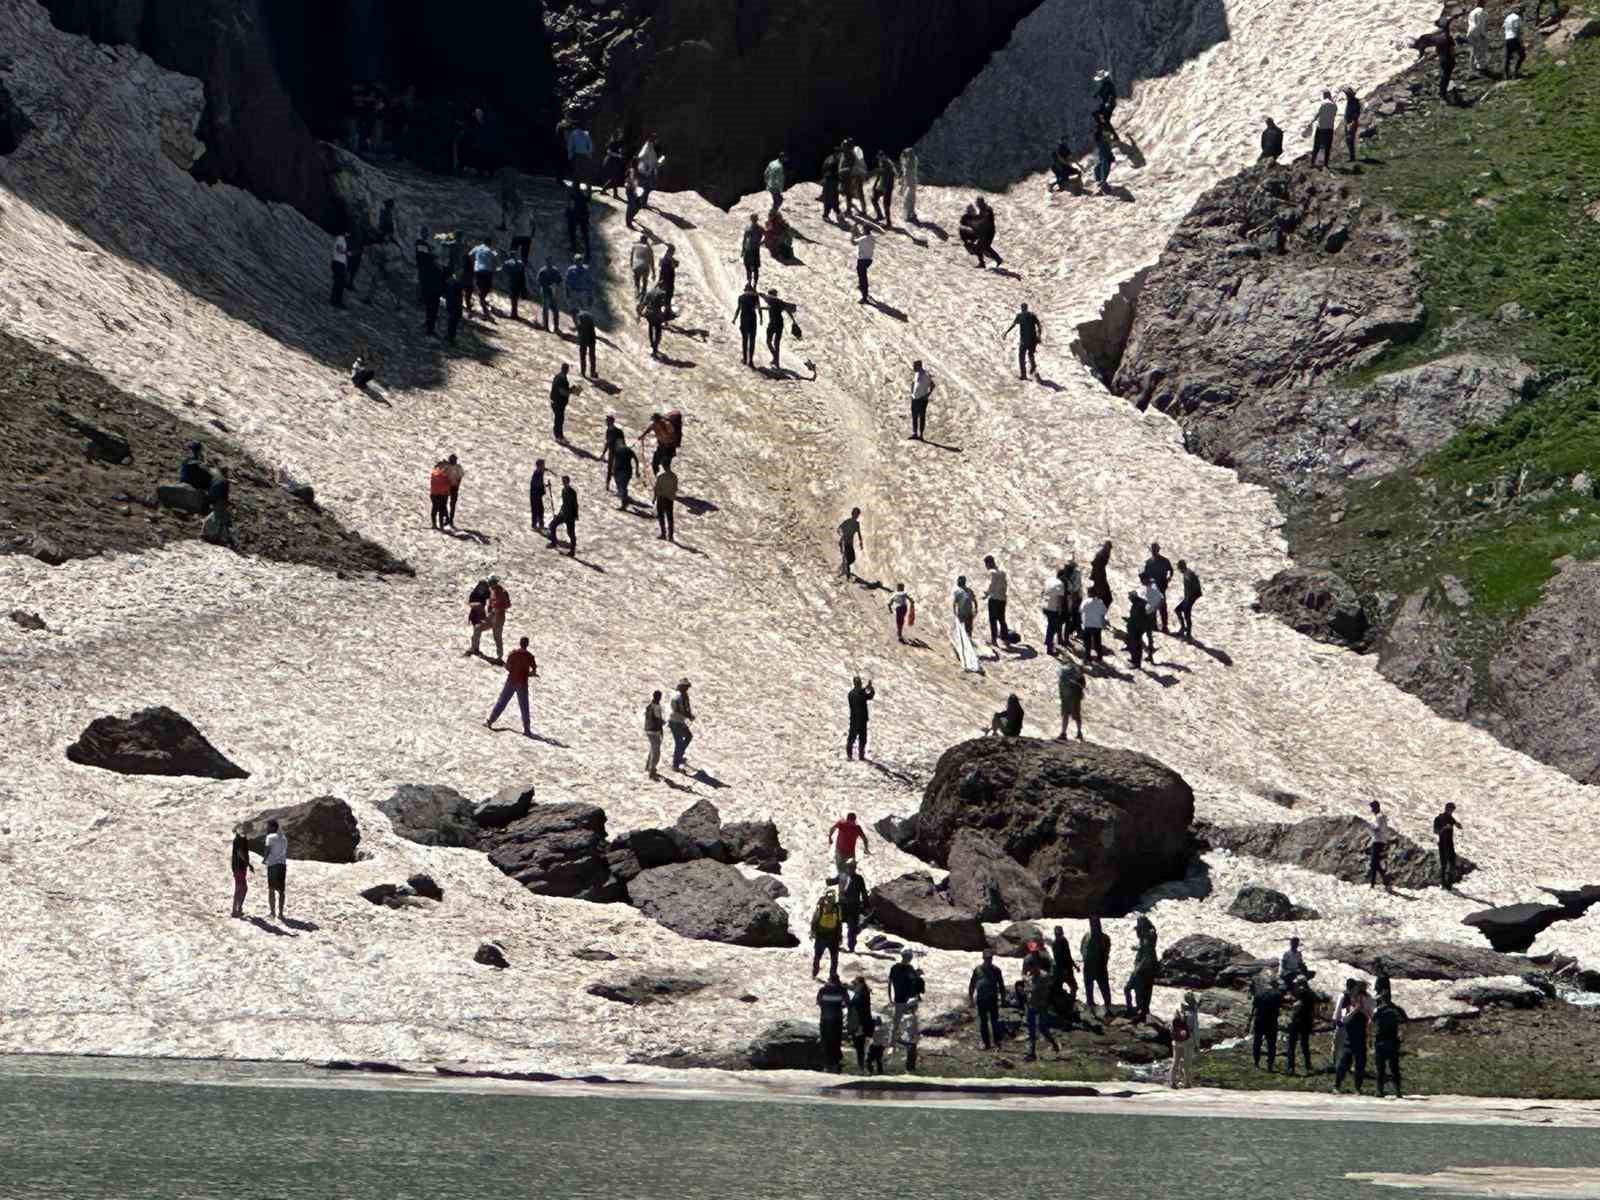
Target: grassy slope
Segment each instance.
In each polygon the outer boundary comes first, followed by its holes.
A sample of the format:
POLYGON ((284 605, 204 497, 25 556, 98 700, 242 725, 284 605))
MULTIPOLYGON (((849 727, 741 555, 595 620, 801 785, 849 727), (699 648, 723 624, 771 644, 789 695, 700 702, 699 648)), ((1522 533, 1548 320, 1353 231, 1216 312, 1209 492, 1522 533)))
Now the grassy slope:
MULTIPOLYGON (((1465 581, 1475 601, 1459 639, 1483 665, 1508 623, 1536 601, 1558 557, 1600 558, 1600 503, 1593 490, 1575 494, 1569 483, 1581 471, 1600 479, 1600 223, 1584 211, 1600 203, 1600 39, 1577 43, 1561 65, 1538 49, 1530 56, 1526 75, 1467 108, 1444 108, 1429 88, 1416 98, 1421 107, 1385 122, 1356 183, 1366 195, 1414 219, 1419 226, 1429 319, 1424 334, 1363 373, 1365 377, 1448 354, 1440 334, 1460 321, 1482 321, 1467 345, 1518 354, 1539 371, 1539 392, 1494 426, 1466 431, 1413 472, 1353 488, 1344 502, 1294 514, 1289 530, 1299 557, 1330 561, 1364 589, 1405 595, 1449 573, 1465 581), (1534 316, 1510 324, 1495 320, 1496 310, 1514 302, 1534 316), (1343 506, 1348 516, 1334 523, 1330 509, 1343 506)), ((1463 49, 1457 70, 1471 96, 1484 92, 1463 49)), ((1432 55, 1417 74, 1432 83, 1432 55)))

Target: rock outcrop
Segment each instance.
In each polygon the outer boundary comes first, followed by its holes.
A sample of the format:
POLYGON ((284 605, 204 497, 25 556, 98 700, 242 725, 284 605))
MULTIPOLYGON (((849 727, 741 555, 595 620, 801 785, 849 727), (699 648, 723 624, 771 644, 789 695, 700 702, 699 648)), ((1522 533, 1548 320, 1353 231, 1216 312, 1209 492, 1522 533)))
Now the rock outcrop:
POLYGON ((535 805, 526 816, 485 834, 483 843, 492 864, 536 895, 561 897, 613 903, 626 898, 625 885, 615 877, 608 862, 605 812, 597 806, 575 803, 535 805))
POLYGON ((1571 919, 1573 914, 1559 905, 1524 903, 1478 910, 1462 918, 1462 924, 1475 928, 1486 938, 1494 950, 1507 953, 1522 953, 1529 949, 1539 934, 1556 922, 1571 919))
POLYGON ((790 931, 786 912, 734 867, 705 858, 689 862, 671 864, 644 870, 627 885, 630 902, 642 913, 683 937, 754 947, 793 947, 800 942, 790 931))
POLYGON ((1247 885, 1240 888, 1228 909, 1229 915, 1255 923, 1275 923, 1318 919, 1319 915, 1315 909, 1294 904, 1287 895, 1277 890, 1257 885, 1247 885))
POLYGON ((390 818, 396 835, 423 845, 462 848, 478 848, 480 840, 480 831, 471 802, 452 788, 440 785, 404 784, 396 788, 391 795, 377 804, 378 810, 390 818))
POLYGON ((948 857, 950 901, 958 908, 974 911, 981 922, 988 923, 1006 920, 1027 920, 1041 916, 1043 911, 1043 890, 1038 880, 1012 858, 989 836, 970 829, 959 829, 953 839, 948 857))
POLYGON ((251 850, 258 855, 264 854, 268 820, 276 820, 288 843, 288 856, 293 859, 334 863, 350 863, 355 861, 360 838, 359 826, 353 813, 346 801, 330 796, 323 796, 296 805, 266 809, 240 824, 238 829, 249 841, 251 850))
POLYGON ((705 859, 723 863, 745 863, 770 872, 778 872, 788 853, 781 846, 776 825, 770 821, 723 823, 717 806, 708 800, 700 800, 682 813, 673 826, 640 829, 618 836, 611 844, 612 854, 624 856, 617 861, 628 864, 619 872, 629 877, 638 870, 705 859))
POLYGON ((937 890, 930 875, 924 872, 912 872, 871 888, 870 899, 876 925, 891 934, 935 948, 972 951, 985 949, 986 943, 977 915, 973 912, 955 907, 945 895, 937 890))
POLYGON ((805 1022, 790 1020, 776 1023, 768 1027, 750 1042, 745 1054, 749 1066, 754 1069, 763 1070, 795 1069, 820 1071, 824 1067, 820 1037, 816 1022, 805 1022))
POLYGON ((190 721, 168 707, 158 706, 136 711, 126 718, 111 716, 96 718, 65 751, 68 761, 124 774, 204 777, 219 780, 248 778, 249 773, 228 759, 209 742, 190 721))
POLYGON ((1376 632, 1356 590, 1337 573, 1320 568, 1288 567, 1257 585, 1258 608, 1314 640, 1362 651, 1369 649, 1376 632))
POLYGON ((1242 946, 1207 935, 1196 934, 1180 938, 1161 954, 1157 979, 1164 987, 1209 988, 1219 986, 1243 986, 1258 973, 1273 969, 1276 964, 1270 959, 1258 959, 1248 953, 1242 946))
POLYGON ((639 975, 621 983, 595 983, 585 989, 588 994, 610 1001, 633 1006, 668 1003, 678 998, 691 995, 704 989, 709 985, 703 980, 688 978, 647 976, 639 975))
POLYGON ((1324 956, 1356 967, 1371 974, 1386 973, 1395 979, 1460 980, 1500 976, 1520 976, 1528 967, 1527 961, 1484 949, 1437 941, 1414 940, 1367 944, 1347 944, 1328 947, 1323 952, 1324 956))
POLYGON ((941 755, 915 820, 917 852, 934 863, 946 865, 960 829, 982 832, 1040 881, 1044 916, 1084 917, 1127 902, 1148 888, 1184 876, 1189 852, 1189 827, 1193 817, 1193 793, 1180 776, 1146 755, 1079 742, 1067 743, 1027 738, 1008 740, 985 738, 959 744, 941 755))
POLYGON ((474 823, 482 829, 497 829, 525 816, 530 812, 535 801, 535 789, 532 784, 509 786, 501 789, 475 806, 472 813, 474 823))
POLYGON ((1419 697, 1441 715, 1461 721, 1477 716, 1475 671, 1455 642, 1462 613, 1442 585, 1421 588, 1403 599, 1379 645, 1378 672, 1397 686, 1419 697))
MULTIPOLYGON (((1197 833, 1209 847, 1331 875, 1347 882, 1366 882, 1371 827, 1358 816, 1330 816, 1283 824, 1272 823, 1243 827, 1200 826, 1197 833)), ((1436 854, 1401 835, 1392 834, 1385 865, 1394 883, 1402 887, 1436 887, 1441 882, 1436 854)), ((1475 868, 1464 856, 1457 861, 1462 877, 1475 868)))

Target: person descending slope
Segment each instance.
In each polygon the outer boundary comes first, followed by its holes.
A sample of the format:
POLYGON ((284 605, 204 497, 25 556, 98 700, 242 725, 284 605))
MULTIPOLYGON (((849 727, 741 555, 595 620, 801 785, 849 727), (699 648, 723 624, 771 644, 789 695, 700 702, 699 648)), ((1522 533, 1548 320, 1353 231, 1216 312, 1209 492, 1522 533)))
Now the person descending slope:
POLYGON ((794 320, 797 313, 797 305, 780 299, 776 289, 769 289, 764 299, 767 310, 768 318, 766 337, 766 345, 771 357, 771 366, 774 371, 781 369, 781 348, 784 329, 784 317, 788 316, 798 335, 798 327, 794 320))
POLYGON ((856 556, 857 543, 864 551, 864 537, 861 532, 860 521, 861 510, 853 507, 850 514, 838 527, 839 548, 841 556, 840 573, 848 580, 853 578, 853 566, 856 556))
POLYGON ((1276 164, 1283 151, 1283 131, 1269 115, 1263 119, 1265 123, 1260 136, 1261 160, 1276 164))
POLYGON ((743 232, 741 244, 741 255, 746 275, 746 284, 753 288, 759 286, 760 262, 760 252, 763 239, 763 231, 757 215, 752 212, 748 224, 743 232))
POLYGON ((739 325, 741 340, 741 361, 744 366, 754 367, 753 357, 760 320, 761 299, 753 283, 748 283, 736 301, 736 310, 732 320, 739 325))
POLYGON ((1035 354, 1037 347, 1042 341, 1042 324, 1036 314, 1032 313, 1025 301, 1002 337, 1008 335, 1012 329, 1018 330, 1019 337, 1018 356, 1019 378, 1038 377, 1035 354))
POLYGON ((996 268, 1003 264, 1002 257, 992 248, 996 230, 994 212, 981 197, 976 197, 965 211, 960 222, 961 239, 966 250, 975 257, 977 266, 981 269, 987 265, 987 259, 993 257, 996 268))

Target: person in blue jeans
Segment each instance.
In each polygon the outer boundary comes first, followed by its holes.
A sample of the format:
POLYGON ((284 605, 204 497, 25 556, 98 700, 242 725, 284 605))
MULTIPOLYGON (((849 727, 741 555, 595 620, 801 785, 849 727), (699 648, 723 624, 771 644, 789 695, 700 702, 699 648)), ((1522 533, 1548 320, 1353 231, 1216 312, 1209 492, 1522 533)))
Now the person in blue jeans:
POLYGON ((671 700, 668 726, 674 740, 673 769, 682 772, 687 749, 694 737, 690 726, 694 718, 689 698, 690 680, 681 679, 671 700))

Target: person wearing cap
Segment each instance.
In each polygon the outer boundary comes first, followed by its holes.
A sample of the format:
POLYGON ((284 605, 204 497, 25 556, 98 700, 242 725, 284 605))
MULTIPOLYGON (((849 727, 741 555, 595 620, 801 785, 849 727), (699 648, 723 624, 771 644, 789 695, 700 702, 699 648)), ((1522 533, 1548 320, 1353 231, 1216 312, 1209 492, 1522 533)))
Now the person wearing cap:
POLYGON ((999 1017, 1000 999, 1004 992, 1004 984, 1001 969, 994 963, 992 950, 986 949, 982 953, 982 961, 973 971, 969 981, 968 1001, 975 1006, 981 1041, 984 1050, 997 1045, 1001 1039, 999 1017))
POLYGON ((521 637, 517 648, 505 659, 506 676, 501 692, 484 725, 492 731, 495 722, 513 697, 517 700, 522 720, 524 736, 532 737, 528 692, 530 676, 538 677, 536 659, 529 649, 529 638, 521 637))
POLYGON ((902 1025, 916 1001, 925 992, 926 987, 922 972, 912 965, 913 951, 908 947, 901 951, 901 961, 890 969, 888 981, 892 1015, 892 1027, 890 1037, 891 1048, 900 1045, 902 1025))
POLYGON ((912 365, 911 402, 911 439, 924 440, 927 409, 935 385, 932 376, 925 368, 921 360, 915 360, 912 365))
POLYGON ((1280 958, 1279 975, 1286 987, 1292 985, 1298 977, 1308 975, 1303 957, 1299 949, 1300 939, 1296 936, 1289 939, 1288 948, 1280 958))
POLYGON ((816 978, 819 973, 822 956, 826 951, 830 960, 830 978, 836 978, 841 938, 842 919, 838 897, 830 881, 830 886, 825 889, 814 909, 811 924, 811 935, 814 947, 812 977, 816 978))
POLYGON ((679 682, 670 703, 670 712, 668 725, 674 741, 673 762, 673 770, 683 771, 686 752, 694 736, 691 727, 694 717, 689 697, 690 681, 684 677, 679 682))
POLYGON ((845 1011, 850 995, 840 981, 836 972, 830 972, 829 977, 817 993, 817 1004, 819 1008, 819 1032, 822 1048, 824 1069, 837 1074, 842 1068, 842 1040, 844 1031, 845 1011))

